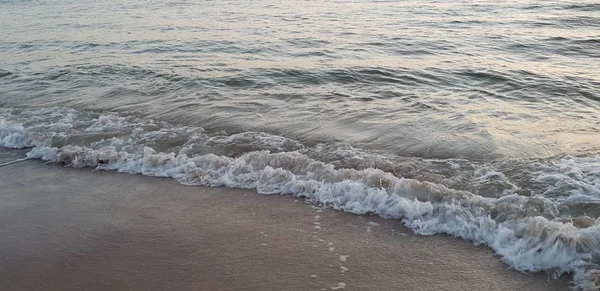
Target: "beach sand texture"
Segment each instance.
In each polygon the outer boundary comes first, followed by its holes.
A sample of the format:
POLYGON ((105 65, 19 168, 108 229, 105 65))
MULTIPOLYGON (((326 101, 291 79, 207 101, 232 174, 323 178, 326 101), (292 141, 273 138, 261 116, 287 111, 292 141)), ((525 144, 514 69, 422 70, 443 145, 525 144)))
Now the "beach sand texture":
POLYGON ((36 161, 25 161, 0 168, 0 290, 319 290, 558 290, 568 290, 567 280, 550 281, 547 274, 524 274, 508 269, 487 247, 477 247, 466 241, 445 236, 415 236, 398 222, 369 216, 359 216, 321 208, 296 198, 276 195, 261 195, 248 190, 183 186, 172 180, 110 172, 65 168, 36 161))

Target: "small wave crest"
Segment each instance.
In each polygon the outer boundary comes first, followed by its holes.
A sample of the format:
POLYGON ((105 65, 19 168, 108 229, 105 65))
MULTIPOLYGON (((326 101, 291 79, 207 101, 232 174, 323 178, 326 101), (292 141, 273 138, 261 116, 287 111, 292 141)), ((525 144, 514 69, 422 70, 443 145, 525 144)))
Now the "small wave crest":
MULTIPOLYGON (((595 290, 600 276, 600 224, 596 218, 587 216, 576 217, 564 216, 560 207, 584 196, 595 200, 600 184, 600 171, 596 157, 581 158, 567 157, 552 162, 531 165, 531 175, 559 190, 566 185, 574 192, 567 196, 532 194, 527 196, 511 190, 498 195, 485 197, 466 190, 454 189, 445 184, 404 177, 389 171, 393 166, 350 147, 334 148, 322 144, 309 148, 294 140, 261 132, 247 132, 231 135, 224 133, 209 134, 199 127, 178 127, 155 121, 124 117, 109 113, 98 113, 56 108, 28 109, 0 108, 0 148, 32 148, 26 156, 72 167, 85 167, 151 176, 172 178, 186 185, 214 186, 251 189, 266 195, 281 194, 297 196, 338 210, 359 214, 374 214, 386 218, 400 220, 419 235, 446 234, 489 246, 511 267, 524 272, 548 271, 556 276, 572 272, 574 290, 595 290), (343 160, 372 161, 356 167, 344 167, 343 160), (572 185, 582 188, 578 193, 572 185)), ((474 168, 464 161, 450 160, 443 169, 473 171, 473 182, 501 181, 507 179, 502 172, 480 167, 474 168)), ((444 161, 427 161, 419 165, 433 165, 444 161)))

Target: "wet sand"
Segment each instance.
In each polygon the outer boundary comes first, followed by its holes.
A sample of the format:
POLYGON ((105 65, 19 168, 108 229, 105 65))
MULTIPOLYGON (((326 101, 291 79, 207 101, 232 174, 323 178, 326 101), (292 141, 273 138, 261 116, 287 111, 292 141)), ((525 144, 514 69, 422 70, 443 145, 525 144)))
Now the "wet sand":
POLYGON ((344 287, 351 290, 568 290, 567 280, 550 280, 547 274, 523 274, 507 268, 487 247, 477 247, 468 242, 444 236, 415 236, 398 222, 369 216, 359 216, 320 208, 293 197, 260 195, 248 190, 183 186, 171 180, 110 172, 65 168, 36 161, 25 161, 0 168, 0 290, 326 290, 344 287))

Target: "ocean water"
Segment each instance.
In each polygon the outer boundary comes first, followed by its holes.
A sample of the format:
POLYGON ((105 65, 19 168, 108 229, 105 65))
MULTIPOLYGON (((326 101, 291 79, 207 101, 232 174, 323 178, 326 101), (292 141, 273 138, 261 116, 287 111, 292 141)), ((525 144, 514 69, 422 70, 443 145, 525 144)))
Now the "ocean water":
POLYGON ((344 211, 375 214, 400 221, 420 234, 448 234, 491 247, 506 264, 520 271, 572 275, 573 290, 597 290, 600 277, 600 31, 600 4, 596 1, 476 1, 287 1, 224 1, 0 0, 0 147, 25 149, 27 157, 73 166, 173 178, 185 184, 255 189, 262 194, 289 194, 344 211))

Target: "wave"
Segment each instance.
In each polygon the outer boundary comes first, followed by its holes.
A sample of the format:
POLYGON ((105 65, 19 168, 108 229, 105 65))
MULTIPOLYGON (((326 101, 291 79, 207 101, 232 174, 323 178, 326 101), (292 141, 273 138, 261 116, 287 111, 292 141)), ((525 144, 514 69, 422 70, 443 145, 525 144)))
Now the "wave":
POLYGON ((573 4, 564 6, 563 9, 567 10, 571 10, 590 11, 599 11, 600 9, 600 4, 596 3, 584 3, 582 4, 573 4))
POLYGON ((489 246, 507 265, 524 272, 550 271, 557 277, 566 273, 573 274, 573 290, 597 290, 600 277, 600 224, 596 218, 587 216, 573 217, 561 212, 563 207, 574 203, 596 201, 600 198, 599 157, 566 157, 552 161, 532 164, 529 173, 535 181, 549 185, 545 192, 519 196, 518 186, 507 187, 498 195, 478 195, 473 192, 449 187, 449 179, 455 173, 473 172, 473 182, 504 181, 506 176, 489 165, 474 166, 465 160, 411 160, 413 165, 430 166, 436 170, 421 168, 424 172, 449 171, 447 179, 440 183, 404 177, 388 170, 395 168, 376 155, 370 155, 348 146, 340 147, 325 144, 309 147, 288 138, 257 132, 246 132, 238 134, 208 133, 199 127, 174 126, 166 123, 131 117, 122 117, 112 113, 93 113, 61 108, 22 109, 0 108, 0 148, 30 148, 27 157, 78 168, 83 167, 174 179, 185 185, 255 189, 258 193, 267 195, 280 194, 301 197, 334 209, 359 214, 374 214, 386 218, 399 220, 419 235, 446 234, 489 246), (551 195, 571 188, 567 195, 551 195))

